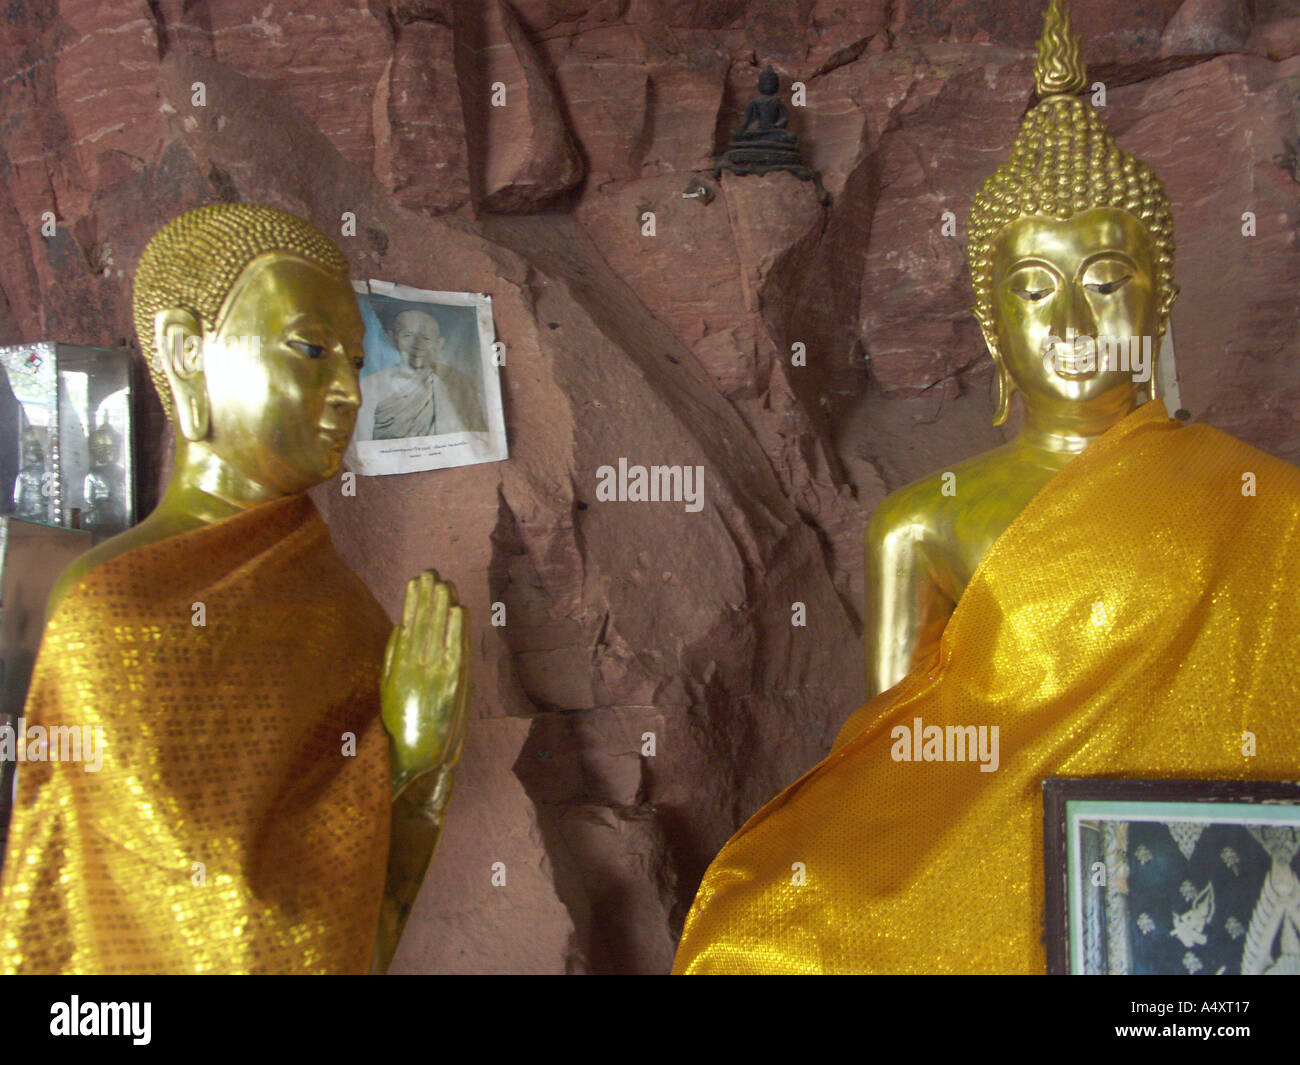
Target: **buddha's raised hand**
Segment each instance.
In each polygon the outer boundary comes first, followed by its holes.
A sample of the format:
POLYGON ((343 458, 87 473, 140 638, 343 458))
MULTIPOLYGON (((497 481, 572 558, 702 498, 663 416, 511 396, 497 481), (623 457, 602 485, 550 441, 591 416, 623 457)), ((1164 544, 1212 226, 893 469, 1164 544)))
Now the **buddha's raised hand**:
POLYGON ((460 756, 467 724, 470 677, 469 624, 466 610, 458 604, 453 584, 440 580, 436 572, 428 569, 408 583, 401 623, 395 627, 386 649, 381 684, 382 717, 391 740, 393 783, 395 796, 417 778, 432 770, 443 770, 446 778, 460 756))

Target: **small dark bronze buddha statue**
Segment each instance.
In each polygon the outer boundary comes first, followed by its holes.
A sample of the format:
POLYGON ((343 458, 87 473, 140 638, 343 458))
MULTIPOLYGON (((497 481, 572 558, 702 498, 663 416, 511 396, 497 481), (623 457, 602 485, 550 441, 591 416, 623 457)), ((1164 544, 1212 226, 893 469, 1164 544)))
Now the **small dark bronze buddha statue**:
POLYGON ((759 96, 748 103, 741 121, 732 135, 728 149, 715 163, 714 178, 719 180, 723 168, 738 175, 755 174, 763 175, 773 170, 786 170, 805 180, 813 180, 822 203, 829 203, 829 197, 822 186, 820 173, 804 164, 797 136, 787 128, 790 116, 789 109, 776 95, 779 89, 779 77, 770 65, 759 74, 758 85, 759 96))

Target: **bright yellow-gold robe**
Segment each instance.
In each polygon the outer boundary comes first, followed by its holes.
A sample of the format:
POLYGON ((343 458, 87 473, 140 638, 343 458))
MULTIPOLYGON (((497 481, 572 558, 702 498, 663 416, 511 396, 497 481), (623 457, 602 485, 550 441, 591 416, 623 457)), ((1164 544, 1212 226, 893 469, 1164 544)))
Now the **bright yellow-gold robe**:
POLYGON ((751 817, 710 865, 689 915, 674 967, 677 973, 974 972, 1034 973, 1046 970, 1042 933, 1044 887, 1041 782, 1051 776, 1142 778, 1300 779, 1300 471, 1207 426, 1180 426, 1154 401, 1134 412, 1073 460, 1036 495, 985 556, 949 619, 938 649, 903 680, 850 717, 829 756, 751 817), (998 768, 985 772, 974 753, 965 761, 902 760, 919 752, 909 737, 931 726, 998 726, 998 768))
POLYGON ((327 528, 306 494, 263 504, 223 521, 113 557, 90 571, 58 605, 46 628, 25 707, 25 726, 101 728, 102 768, 83 761, 26 761, 18 766, 18 791, 0 888, 0 971, 87 973, 364 973, 374 945, 388 849, 391 790, 387 738, 379 717, 379 672, 390 624, 383 610, 332 549, 327 528))

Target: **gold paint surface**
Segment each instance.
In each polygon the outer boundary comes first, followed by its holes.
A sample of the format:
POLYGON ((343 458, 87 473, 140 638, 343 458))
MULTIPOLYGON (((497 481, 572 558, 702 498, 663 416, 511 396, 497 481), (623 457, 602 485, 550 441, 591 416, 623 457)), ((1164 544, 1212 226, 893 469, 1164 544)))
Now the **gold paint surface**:
POLYGON ((866 530, 865 660, 869 696, 889 689, 932 652, 979 563, 1028 502, 1067 464, 1157 391, 1157 358, 1175 298, 1173 222, 1168 196, 1150 167, 1120 149, 1091 105, 1069 94, 1082 90, 1087 76, 1063 0, 1051 0, 1039 49, 1039 93, 1052 92, 1026 114, 1008 161, 987 180, 971 207, 969 254, 977 321, 995 368, 999 396, 994 425, 1006 422, 1014 394, 1024 400, 1024 427, 1013 441, 897 490, 878 506, 866 530))
MULTIPOLYGON (((8 860, 24 910, 6 950, 13 968, 131 971, 365 971, 367 958, 381 971, 391 957, 437 841, 468 719, 469 625, 453 586, 430 569, 408 582, 402 623, 374 645, 372 628, 390 628, 365 588, 337 560, 303 492, 337 474, 359 410, 364 327, 344 255, 316 226, 285 211, 253 204, 221 203, 184 213, 154 234, 136 268, 134 306, 138 337, 160 399, 177 433, 173 474, 159 506, 143 522, 80 556, 61 576, 51 597, 50 655, 45 678, 62 711, 69 696, 82 719, 107 700, 124 735, 133 721, 124 708, 145 707, 140 743, 161 740, 157 751, 130 750, 129 766, 147 765, 151 774, 110 797, 129 832, 113 831, 119 841, 167 822, 168 849, 151 885, 143 859, 115 878, 146 900, 163 900, 185 918, 185 940, 156 934, 106 947, 96 921, 134 920, 117 900, 88 905, 103 876, 98 857, 79 857, 85 831, 98 832, 99 782, 59 773, 28 802, 62 805, 65 791, 78 797, 77 814, 53 844, 36 832, 11 837, 8 860), (164 619, 186 636, 189 605, 159 600, 148 567, 161 558, 175 568, 157 576, 185 588, 183 552, 219 548, 195 563, 213 588, 239 590, 220 619, 228 642, 177 642, 183 667, 143 671, 137 618, 164 619), (297 498, 319 559, 303 556, 318 586, 252 565, 283 554, 270 540, 255 558, 212 536, 280 512, 297 498), (239 730, 229 740, 279 751, 274 760, 241 766, 233 810, 225 761, 204 747, 210 729, 231 724, 219 715, 188 712, 216 683, 239 730), (191 843, 222 858, 222 893, 172 896, 177 856, 191 843), (284 765, 305 781, 349 780, 347 794, 280 796, 275 801, 309 802, 315 810, 263 809, 266 789, 286 788, 284 765), (393 795, 392 821, 352 807, 348 794, 369 798, 376 788, 393 795), (120 624, 104 615, 106 600, 91 593, 125 568, 136 575, 111 602, 120 624), (366 729, 366 755, 337 770, 345 730, 361 737, 366 729), (249 671, 203 669, 210 648, 257 665, 249 671), (375 886, 367 862, 387 850, 391 832, 389 879, 375 886), (333 643, 294 658, 287 643, 314 641, 318 624, 333 643), (180 766, 193 777, 181 804, 168 791, 180 766), (77 666, 80 642, 93 633, 94 660, 77 666), (357 630, 349 636, 334 631, 354 606, 357 630), (311 950, 281 949, 283 933, 311 950), (64 689, 57 670, 69 669, 76 689, 64 689), (53 947, 38 947, 43 921, 53 947), (218 897, 210 911, 185 909, 218 897), (380 724, 372 725, 371 705, 381 706, 380 724), (286 834, 301 828, 305 837, 291 844, 286 834)), ((28 711, 32 719, 52 712, 42 704, 28 711)))
POLYGON ((967 972, 1035 973, 1046 969, 1041 940, 1044 890, 1041 781, 1050 776, 1219 779, 1296 779, 1300 770, 1300 471, 1207 426, 1180 427, 1153 401, 1129 415, 1070 462, 1028 503, 979 563, 936 647, 900 684, 869 702, 846 723, 831 755, 753 816, 712 862, 690 912, 674 969, 678 973, 967 972), (926 726, 999 726, 999 768, 986 774, 975 761, 895 761, 896 728, 919 720, 926 726), (1257 755, 1243 757, 1242 733, 1257 736, 1257 755), (1242 495, 1243 473, 1256 474, 1256 496, 1242 495), (806 882, 797 886, 793 863, 804 863, 806 882))
POLYGON ((1034 71, 1036 92, 1041 97, 1057 94, 1075 94, 1083 91, 1087 86, 1086 69, 1081 59, 1079 41, 1073 30, 1065 0, 1051 0, 1044 19, 1044 29, 1038 45, 1038 60, 1034 71))
MULTIPOLYGON (((875 694, 900 681, 918 660, 931 653, 978 563, 1029 500, 1070 461, 1139 404, 1139 388, 1128 369, 1102 368, 1100 355, 1093 354, 1091 368, 1072 362, 1078 352, 1043 358, 1049 337, 1117 337, 1127 346, 1155 336, 1157 325, 1157 285, 1151 248, 1141 224, 1126 212, 1101 206, 1067 220, 1027 216, 1007 226, 997 240, 994 268, 995 330, 991 343, 999 372, 1025 400, 1025 425, 1014 440, 891 493, 873 513, 865 534, 867 593, 865 617, 868 694, 875 694)), ((1149 339, 1147 373, 1154 379, 1154 342, 1149 339)))
POLYGON ((26 706, 27 724, 102 727, 104 765, 95 773, 74 762, 28 762, 19 766, 17 801, 0 891, 0 971, 8 973, 362 973, 367 969, 376 932, 388 845, 390 798, 388 740, 379 718, 379 670, 390 623, 376 600, 335 554, 324 523, 307 495, 295 495, 248 509, 236 516, 117 556, 94 569, 65 597, 46 629, 26 706), (195 602, 205 604, 205 625, 193 625, 195 602), (345 733, 356 735, 355 755, 345 754, 345 733))
MULTIPOLYGON (((1043 99, 1028 110, 1013 144, 1010 158, 989 177, 973 201, 968 228, 968 257, 976 299, 975 314, 996 363, 994 293, 995 243, 1004 230, 1019 219, 1037 217, 1067 221, 1092 209, 1104 207, 1126 212, 1139 222, 1150 242, 1157 296, 1158 338, 1163 335, 1178 290, 1173 277, 1175 245, 1171 206, 1163 184, 1148 164, 1120 148, 1095 108, 1077 94, 1085 88, 1087 77, 1063 0, 1054 0, 1046 13, 1035 76, 1043 99)), ((1006 418, 1002 407, 997 424, 1006 418)))

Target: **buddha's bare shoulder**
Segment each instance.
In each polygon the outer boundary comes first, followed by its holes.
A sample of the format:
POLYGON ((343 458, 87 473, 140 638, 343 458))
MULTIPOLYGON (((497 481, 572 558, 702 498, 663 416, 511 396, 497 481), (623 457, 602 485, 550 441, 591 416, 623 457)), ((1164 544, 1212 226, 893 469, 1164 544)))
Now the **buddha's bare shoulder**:
POLYGON ((980 454, 900 488, 888 495, 874 511, 867 527, 867 543, 879 545, 888 540, 906 539, 919 544, 951 528, 973 506, 1004 489, 1008 481, 1014 479, 1021 460, 1010 446, 1003 446, 980 454))
POLYGON ((898 489, 888 495, 873 511, 866 528, 866 540, 868 548, 880 548, 892 541, 909 540, 915 543, 924 541, 932 525, 935 508, 942 506, 943 474, 937 473, 898 489))
POLYGON ((884 500, 869 521, 865 543, 869 571, 879 580, 892 576, 927 571, 955 603, 984 556, 1035 494, 1059 471, 1060 465, 1039 458, 1013 443, 978 455, 896 491, 884 500))

